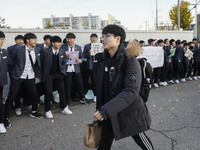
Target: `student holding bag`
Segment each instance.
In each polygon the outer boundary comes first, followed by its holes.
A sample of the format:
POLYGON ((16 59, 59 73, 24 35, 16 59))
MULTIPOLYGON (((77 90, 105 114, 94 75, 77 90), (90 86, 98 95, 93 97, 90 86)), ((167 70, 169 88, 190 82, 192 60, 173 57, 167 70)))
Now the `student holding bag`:
POLYGON ((104 48, 104 52, 102 56, 98 61, 97 86, 97 110, 94 114, 93 117, 99 121, 99 125, 102 126, 100 143, 99 144, 98 150, 110 150, 113 140, 119 140, 123 138, 131 136, 140 147, 144 150, 154 150, 153 146, 151 142, 144 132, 150 128, 151 120, 147 107, 139 94, 142 78, 141 70, 140 65, 138 61, 135 56, 138 56, 141 50, 138 42, 135 41, 128 43, 132 45, 126 50, 123 43, 125 40, 126 34, 123 28, 116 25, 108 25, 103 29, 102 34, 102 41, 104 48))

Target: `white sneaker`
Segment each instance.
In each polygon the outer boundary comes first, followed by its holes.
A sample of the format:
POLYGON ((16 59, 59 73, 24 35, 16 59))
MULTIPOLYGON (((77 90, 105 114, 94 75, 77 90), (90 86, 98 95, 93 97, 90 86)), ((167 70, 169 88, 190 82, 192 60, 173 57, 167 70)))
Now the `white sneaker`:
POLYGON ((197 76, 198 79, 200 79, 200 76, 197 76))
POLYGON ((164 82, 167 87, 168 85, 168 83, 166 81, 164 82))
POLYGON ((21 109, 22 108, 19 108, 15 109, 15 112, 17 116, 20 116, 22 114, 21 109))
POLYGON ((96 102, 96 95, 93 100, 93 102, 97 103, 96 102))
POLYGON ((155 83, 152 85, 156 88, 160 88, 159 87, 157 83, 155 83))
POLYGON ((60 112, 68 115, 72 114, 72 113, 71 109, 70 111, 67 105, 63 110, 63 111, 60 112))
POLYGON ((189 76, 186 80, 190 81, 194 80, 190 77, 189 76))
POLYGON ((6 129, 3 123, 0 123, 0 134, 5 133, 6 133, 6 129))
POLYGON ((196 76, 193 76, 194 81, 195 80, 198 80, 196 76))
POLYGON ((51 111, 47 111, 45 114, 46 118, 51 119, 49 118, 53 118, 52 112, 51 111))
POLYGON ((171 80, 169 81, 167 82, 173 84, 175 83, 173 80, 171 80))
POLYGON ((161 86, 165 86, 167 85, 163 82, 159 82, 159 85, 161 86))
POLYGON ((182 82, 186 82, 185 78, 183 78, 179 81, 182 82))
POLYGON ((180 83, 179 80, 175 80, 175 83, 178 84, 180 83))

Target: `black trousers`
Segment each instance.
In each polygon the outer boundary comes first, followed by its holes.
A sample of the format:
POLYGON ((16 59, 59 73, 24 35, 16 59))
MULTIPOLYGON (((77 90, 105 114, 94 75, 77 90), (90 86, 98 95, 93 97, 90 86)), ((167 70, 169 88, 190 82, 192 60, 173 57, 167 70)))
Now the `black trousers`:
POLYGON ((32 111, 36 111, 38 106, 37 99, 37 92, 35 83, 35 79, 18 79, 20 80, 11 79, 11 81, 9 93, 6 103, 5 108, 5 118, 8 118, 9 117, 13 102, 17 96, 18 93, 21 85, 24 86, 24 90, 27 94, 28 97, 27 97, 30 102, 32 105, 32 111))
POLYGON ((190 77, 193 70, 193 67, 191 61, 189 63, 187 75, 187 78, 190 77))
POLYGON ((194 61, 194 74, 192 75, 196 76, 200 76, 200 62, 194 61))
MULTIPOLYGON (((112 145, 112 143, 114 139, 113 131, 111 121, 109 118, 108 120, 104 120, 102 123, 101 139, 100 140, 99 146, 97 150, 110 150, 112 145)), ((150 140, 143 131, 142 133, 141 133, 137 135, 132 136, 132 137, 139 147, 143 149, 141 150, 154 150, 153 146, 150 140)))
POLYGON ((167 73, 169 66, 169 62, 164 62, 163 67, 161 69, 160 81, 163 82, 165 82, 167 78, 167 73))
POLYGON ((4 113, 3 100, 3 86, 0 86, 0 123, 3 123, 4 121, 4 113))
POLYGON ((83 83, 81 73, 69 72, 67 72, 66 76, 64 78, 65 86, 66 96, 66 100, 69 101, 71 96, 71 90, 72 82, 75 82, 75 85, 77 89, 79 94, 79 98, 82 99, 86 96, 85 95, 83 83))
POLYGON ((86 79, 85 77, 86 82, 86 86, 87 90, 89 89, 92 89, 95 96, 96 96, 96 76, 97 72, 96 68, 92 68, 94 69, 92 70, 87 69, 86 72, 86 79), (89 78, 90 76, 91 82, 91 88, 90 87, 89 78))
POLYGON ((58 73, 56 74, 48 75, 47 79, 44 83, 45 102, 45 110, 46 112, 50 110, 51 110, 51 104, 50 106, 51 102, 53 89, 54 85, 55 87, 58 91, 60 98, 60 108, 63 110, 69 103, 69 101, 66 101, 65 89, 64 82, 64 75, 58 73))
POLYGON ((26 92, 23 91, 25 91, 23 85, 21 85, 21 86, 18 93, 16 98, 15 101, 15 109, 20 108, 21 107, 21 103, 20 99, 23 98, 24 101, 23 102, 26 106, 30 106, 31 104, 32 103, 28 100, 27 96, 28 97, 26 92))
POLYGON ((187 60, 183 62, 184 73, 184 77, 188 77, 187 78, 191 76, 192 68, 192 66, 191 61, 187 60))
POLYGON ((153 73, 154 83, 158 83, 159 79, 160 79, 161 71, 161 67, 156 68, 152 69, 154 70, 153 73))
POLYGON ((172 61, 168 63, 168 68, 166 68, 166 72, 168 81, 173 79, 173 65, 172 61))
POLYGON ((180 78, 184 78, 184 70, 182 62, 177 60, 173 60, 174 75, 175 80, 176 80, 180 78))

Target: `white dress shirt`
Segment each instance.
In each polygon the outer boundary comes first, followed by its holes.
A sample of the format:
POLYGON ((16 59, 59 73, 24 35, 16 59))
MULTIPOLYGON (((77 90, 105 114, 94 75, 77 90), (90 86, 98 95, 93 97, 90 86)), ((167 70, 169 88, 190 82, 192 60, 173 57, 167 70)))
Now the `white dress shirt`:
MULTIPOLYGON (((73 64, 71 65, 68 64, 67 72, 75 72, 74 65, 73 64)), ((68 44, 68 48, 69 52, 72 51, 74 51, 74 47, 73 46, 71 51, 71 48, 68 44)))
POLYGON ((58 52, 59 54, 59 50, 57 51, 55 51, 53 47, 52 48, 52 52, 55 56, 55 52, 57 56, 58 52))
MULTIPOLYGON (((25 50, 26 54, 25 59, 26 59, 25 61, 25 65, 24 70, 20 78, 23 79, 28 79, 26 78, 31 79, 35 78, 35 74, 32 67, 31 62, 29 58, 29 52, 28 52, 29 50, 27 46, 25 46, 25 50)), ((34 64, 35 64, 36 60, 36 58, 34 48, 33 48, 30 53, 34 64)))

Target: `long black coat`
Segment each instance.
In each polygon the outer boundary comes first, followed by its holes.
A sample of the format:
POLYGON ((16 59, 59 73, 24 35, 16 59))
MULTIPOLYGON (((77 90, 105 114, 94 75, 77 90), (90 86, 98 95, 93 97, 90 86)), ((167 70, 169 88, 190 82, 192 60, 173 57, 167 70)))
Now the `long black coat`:
POLYGON ((116 58, 117 62, 112 76, 112 97, 105 105, 103 100, 104 96, 103 94, 104 80, 105 80, 103 75, 105 70, 105 62, 107 50, 105 50, 100 61, 98 59, 97 91, 97 108, 105 119, 110 118, 112 124, 115 140, 119 140, 120 139, 138 134, 149 129, 150 128, 151 120, 148 110, 145 104, 139 94, 141 83, 142 77, 140 65, 136 58, 133 55, 130 59, 126 57, 126 51, 123 44, 120 44, 116 58))
POLYGON ((193 56, 195 62, 200 62, 200 47, 198 47, 194 49, 193 52, 194 53, 193 56))
POLYGON ((7 84, 7 69, 8 55, 7 50, 3 49, 0 48, 0 86, 5 86, 3 85, 7 84))

